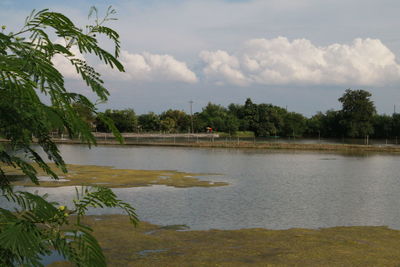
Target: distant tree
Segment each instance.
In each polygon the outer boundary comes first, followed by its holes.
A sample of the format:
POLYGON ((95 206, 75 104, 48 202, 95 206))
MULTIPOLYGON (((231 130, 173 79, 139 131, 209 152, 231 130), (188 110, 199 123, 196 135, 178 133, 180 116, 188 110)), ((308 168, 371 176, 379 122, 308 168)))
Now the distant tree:
POLYGON ((400 114, 396 113, 395 112, 392 116, 392 120, 391 135, 393 137, 400 137, 400 114))
POLYGON ((242 118, 244 116, 243 111, 244 113, 244 107, 243 105, 231 103, 231 104, 228 105, 228 112, 238 118, 242 118))
POLYGON ((257 105, 253 103, 251 99, 249 98, 247 98, 244 105, 243 110, 243 120, 246 122, 247 126, 247 130, 254 131, 252 132, 257 132, 257 125, 259 120, 258 115, 257 109, 257 105))
POLYGON ((168 129, 167 131, 172 132, 188 132, 191 126, 190 125, 190 115, 187 114, 183 111, 179 110, 175 110, 169 109, 161 114, 160 117, 161 122, 165 130, 164 126, 169 125, 169 127, 173 127, 172 129, 168 129))
POLYGON ((284 124, 284 119, 287 112, 282 108, 268 104, 261 104, 257 105, 257 114, 254 121, 252 123, 254 132, 256 136, 275 136, 282 133, 282 131, 284 124))
POLYGON ((238 130, 243 131, 248 131, 249 129, 249 122, 243 118, 245 117, 244 113, 244 105, 237 104, 233 104, 233 103, 228 106, 228 113, 230 114, 237 119, 238 123, 238 130))
POLYGON ((306 130, 306 118, 301 114, 293 112, 289 112, 285 115, 284 120, 283 135, 288 136, 293 136, 295 137, 302 136, 306 130))
POLYGON ((230 113, 228 111, 225 107, 211 103, 209 102, 206 107, 203 108, 201 112, 197 114, 196 119, 197 122, 196 125, 202 127, 199 129, 204 131, 205 127, 210 127, 217 131, 230 133, 233 134, 238 130, 239 123, 236 117, 230 113))
POLYGON ((160 119, 159 115, 158 115, 153 112, 148 112, 150 113, 139 115, 138 118, 138 123, 140 127, 143 131, 151 132, 155 131, 159 131, 161 128, 160 119))
POLYGON ((160 124, 161 128, 164 132, 171 133, 175 133, 177 130, 176 122, 173 118, 169 117, 166 117, 160 121, 160 124))
POLYGON ((392 133, 393 121, 393 120, 392 116, 386 115, 381 115, 375 114, 373 117, 373 134, 372 136, 376 138, 389 138, 392 133))
POLYGON ((225 119, 225 126, 223 130, 225 132, 229 134, 233 135, 238 131, 239 127, 239 120, 234 116, 228 113, 226 118, 225 119))
POLYGON ((239 130, 246 131, 253 131, 256 136, 263 136, 282 135, 283 127, 284 123, 283 122, 287 112, 286 110, 280 107, 269 104, 261 103, 263 104, 254 104, 250 98, 247 98, 244 105, 232 104, 229 105, 229 113, 233 115, 238 119, 239 125, 239 130))
POLYGON ((343 96, 338 99, 342 104, 342 108, 341 112, 342 118, 341 122, 342 127, 344 127, 346 135, 350 137, 363 137, 369 135, 373 133, 373 116, 375 115, 376 111, 373 101, 370 100, 371 95, 369 92, 362 90, 355 90, 347 89, 343 95, 343 96))
POLYGON ((318 113, 314 115, 310 118, 306 120, 306 130, 305 134, 310 137, 320 137, 323 129, 322 127, 323 123, 324 116, 325 116, 322 112, 318 112, 318 113))
MULTIPOLYGON (((102 117, 98 116, 98 118, 105 117, 114 122, 116 128, 121 132, 136 132, 138 123, 136 115, 133 109, 115 110, 107 109, 105 112, 100 114, 101 116, 102 117)), ((104 124, 101 119, 97 119, 96 124, 97 130, 101 132, 105 132, 109 131, 107 125, 104 124)))
POLYGON ((345 136, 346 132, 344 128, 343 128, 341 124, 342 118, 342 112, 333 110, 327 110, 323 117, 321 117, 322 121, 321 136, 328 137, 332 137, 341 138, 345 136))

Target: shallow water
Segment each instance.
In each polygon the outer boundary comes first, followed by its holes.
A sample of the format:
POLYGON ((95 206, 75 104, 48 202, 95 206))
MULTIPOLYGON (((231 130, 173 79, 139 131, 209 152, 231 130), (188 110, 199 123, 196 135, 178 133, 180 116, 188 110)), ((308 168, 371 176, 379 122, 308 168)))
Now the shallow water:
MULTIPOLYGON (((201 177, 207 180, 229 182, 229 186, 210 188, 177 188, 161 186, 115 189, 119 196, 130 203, 136 208, 141 220, 157 224, 186 224, 192 229, 234 229, 260 227, 275 229, 284 229, 296 227, 313 228, 352 225, 386 225, 400 230, 400 156, 385 154, 345 154, 310 152, 222 149, 176 148, 172 147, 100 146, 88 150, 85 146, 75 145, 61 145, 60 149, 66 161, 72 164, 108 165, 123 168, 155 170, 174 170, 199 173, 219 173, 223 175, 201 177)), ((51 198, 66 203, 76 192, 70 187, 40 189, 39 192, 50 192, 51 198)), ((97 215, 105 210, 91 212, 97 215)), ((106 210, 108 214, 117 210, 106 210)))

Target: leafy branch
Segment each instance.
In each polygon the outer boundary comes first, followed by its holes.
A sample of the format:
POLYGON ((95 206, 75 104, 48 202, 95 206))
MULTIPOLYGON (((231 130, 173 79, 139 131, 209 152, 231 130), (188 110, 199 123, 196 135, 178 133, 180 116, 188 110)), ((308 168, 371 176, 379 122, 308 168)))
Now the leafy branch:
MULTIPOLYGON (((127 203, 120 200, 110 189, 99 187, 77 189, 77 197, 70 208, 47 201, 46 197, 26 192, 14 192, 4 168, 5 165, 20 170, 36 184, 38 184, 37 171, 31 164, 35 163, 52 178, 58 179, 57 175, 33 147, 34 142, 40 146, 49 160, 54 162, 63 172, 67 172, 65 163, 56 145, 49 136, 51 132, 58 129, 65 131, 71 136, 78 136, 89 146, 97 143, 89 126, 75 108, 76 103, 96 114, 96 106, 84 95, 70 92, 65 85, 64 77, 51 60, 56 56, 65 57, 75 68, 77 73, 86 84, 97 96, 100 102, 106 101, 109 94, 99 73, 86 61, 74 54, 72 48, 77 48, 83 55, 92 54, 111 68, 124 71, 122 64, 118 60, 120 45, 119 36, 117 32, 103 24, 114 19, 115 10, 110 7, 103 19, 99 19, 97 9, 92 7, 89 16, 95 15, 94 24, 87 26, 85 33, 63 14, 50 11, 46 9, 32 12, 26 19, 23 27, 16 33, 7 33, 5 25, 1 27, 0 38, 0 137, 9 141, 5 146, 0 144, 0 196, 16 206, 15 210, 0 208, 0 266, 11 266, 18 264, 30 266, 41 266, 40 259, 55 250, 77 266, 105 266, 105 259, 97 240, 93 237, 91 228, 82 222, 82 218, 90 208, 118 207, 127 213, 131 222, 136 225, 138 219, 134 209, 127 203), (97 34, 103 34, 114 43, 114 53, 110 53, 99 45, 97 34), (51 40, 54 33, 58 37, 67 40, 65 45, 55 43, 51 40), (47 97, 51 104, 47 104, 42 101, 43 97, 47 97)), ((122 138, 111 120, 103 117, 103 123, 107 124, 122 143, 122 138)))

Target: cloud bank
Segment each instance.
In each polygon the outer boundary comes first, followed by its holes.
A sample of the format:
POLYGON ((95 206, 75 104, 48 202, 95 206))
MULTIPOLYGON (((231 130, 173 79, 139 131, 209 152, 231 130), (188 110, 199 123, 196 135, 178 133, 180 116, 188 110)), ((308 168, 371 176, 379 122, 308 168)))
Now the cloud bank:
POLYGON ((185 63, 177 60, 173 57, 169 55, 165 55, 153 54, 145 52, 141 54, 133 54, 126 51, 122 51, 120 60, 124 66, 126 72, 117 75, 125 80, 134 81, 172 81, 189 83, 193 83, 197 82, 196 74, 189 69, 185 63))
MULTIPOLYGON (((243 47, 235 53, 230 53, 224 50, 204 51, 200 52, 200 58, 204 65, 203 72, 206 82, 213 82, 220 85, 229 84, 241 86, 262 85, 309 85, 380 86, 400 82, 400 66, 396 61, 395 54, 378 39, 356 39, 350 44, 333 44, 326 46, 317 46, 306 39, 296 39, 291 41, 284 37, 279 37, 272 39, 251 39, 244 43, 243 47)), ((192 84, 198 81, 197 75, 190 69, 185 62, 180 61, 169 55, 154 54, 146 52, 140 53, 133 53, 123 50, 119 59, 125 68, 125 73, 120 73, 103 65, 96 65, 106 79, 134 82, 180 82, 192 84)), ((52 61, 65 77, 71 79, 80 79, 74 68, 66 58, 57 55, 52 61)), ((79 58, 85 60, 84 56, 80 54, 77 48, 73 47, 72 52, 79 58)))
MULTIPOLYGON (((98 65, 94 65, 95 69, 99 69, 107 79, 119 79, 127 81, 163 82, 176 82, 193 83, 197 82, 196 74, 189 69, 185 63, 177 60, 173 57, 169 55, 150 54, 145 52, 141 54, 133 54, 123 50, 119 59, 124 66, 126 72, 122 73, 115 70, 112 70, 103 64, 98 65)), ((60 70, 64 77, 70 79, 80 79, 80 76, 76 72, 75 68, 68 59, 61 55, 56 55, 52 60, 52 61, 56 68, 60 70)), ((87 60, 79 51, 77 47, 72 47, 71 52, 78 58, 82 60, 87 60)))
POLYGON ((252 39, 247 41, 239 52, 232 54, 222 50, 214 51, 202 51, 199 56, 205 64, 203 71, 206 78, 219 84, 231 84, 243 86, 255 84, 269 84, 273 85, 290 84, 302 84, 369 85, 381 85, 400 81, 400 65, 396 62, 394 54, 379 39, 355 39, 350 45, 344 44, 335 44, 320 47, 313 45, 308 39, 296 39, 290 42, 285 36, 272 39, 252 39))

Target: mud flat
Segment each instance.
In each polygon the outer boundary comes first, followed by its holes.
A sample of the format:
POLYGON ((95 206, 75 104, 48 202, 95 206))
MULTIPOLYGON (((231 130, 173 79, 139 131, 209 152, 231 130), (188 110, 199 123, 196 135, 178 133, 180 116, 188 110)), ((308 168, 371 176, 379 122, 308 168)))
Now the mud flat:
MULTIPOLYGON (((59 179, 55 180, 48 177, 44 171, 36 167, 40 184, 40 187, 80 186, 82 185, 91 186, 95 185, 113 188, 124 188, 157 185, 162 185, 185 188, 186 187, 215 187, 228 185, 229 183, 208 181, 200 179, 200 177, 219 176, 215 174, 188 173, 171 170, 144 170, 122 169, 117 169, 107 166, 83 165, 75 165, 71 164, 67 165, 68 173, 64 173, 60 170, 56 168, 54 164, 49 164, 55 172, 59 175, 59 179)), ((33 183, 18 170, 7 166, 1 166, 8 176, 9 175, 13 185, 26 186, 39 186, 33 183)))
MULTIPOLYGON (((304 229, 270 230, 259 228, 255 229, 192 231, 181 225, 159 226, 143 222, 136 228, 129 224, 127 217, 123 215, 107 215, 103 216, 87 216, 85 221, 94 228, 95 234, 104 250, 109 266, 255 266, 397 266, 400 261, 400 231, 390 229, 386 227, 356 226, 352 227, 338 227, 319 229, 304 229)), ((70 266, 64 263, 54 263, 49 266, 70 266)))

